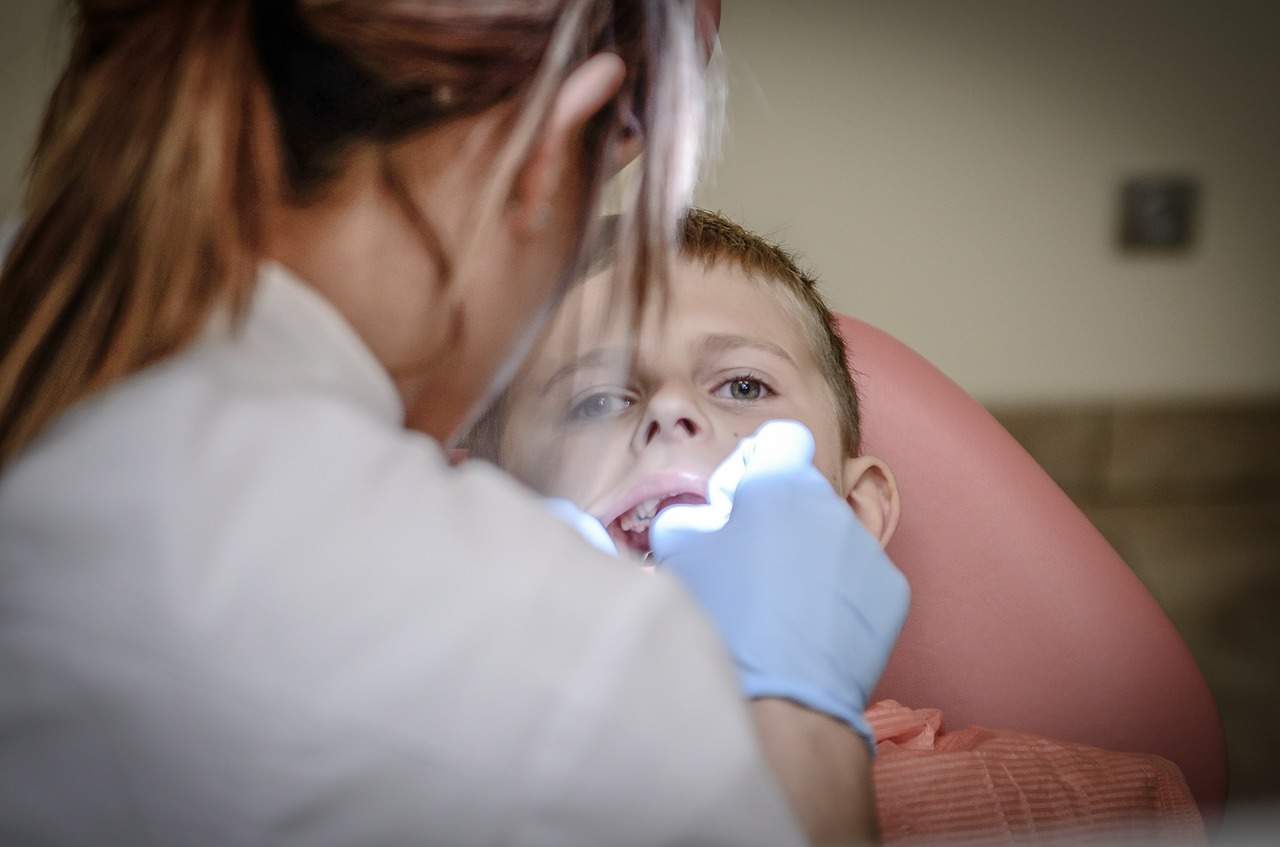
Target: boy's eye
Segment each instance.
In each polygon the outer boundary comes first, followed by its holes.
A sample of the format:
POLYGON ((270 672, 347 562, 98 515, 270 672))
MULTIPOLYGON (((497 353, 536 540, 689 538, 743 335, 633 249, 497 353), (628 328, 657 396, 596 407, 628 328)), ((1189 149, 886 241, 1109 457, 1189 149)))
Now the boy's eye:
POLYGON ((736 377, 722 384, 716 391, 716 396, 732 400, 749 402, 763 399, 771 395, 771 390, 761 380, 751 377, 736 377))
POLYGON ((632 405, 632 399, 616 393, 601 392, 587 396, 575 404, 571 411, 571 417, 575 420, 587 420, 598 419, 612 416, 624 410, 632 405))

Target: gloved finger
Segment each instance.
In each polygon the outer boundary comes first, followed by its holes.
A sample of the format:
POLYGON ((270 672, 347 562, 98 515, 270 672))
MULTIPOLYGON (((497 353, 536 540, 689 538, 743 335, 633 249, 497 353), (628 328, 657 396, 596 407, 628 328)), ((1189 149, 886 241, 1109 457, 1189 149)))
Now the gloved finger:
POLYGON ((708 484, 708 498, 711 505, 728 513, 731 509, 738 488, 744 478, 769 475, 799 469, 811 464, 815 448, 813 436, 803 424, 792 420, 775 420, 766 422, 752 435, 742 440, 737 447, 712 475, 708 484))
POLYGON ((751 438, 750 450, 745 453, 745 464, 739 484, 745 479, 787 473, 806 468, 812 464, 815 448, 814 438, 808 428, 802 423, 792 420, 775 420, 764 423, 751 438))
POLYGON ((754 449, 754 435, 743 439, 734 450, 717 468, 708 480, 708 505, 718 513, 722 513, 726 519, 732 508, 733 499, 739 484, 746 470, 748 458, 754 449))
POLYGON ((650 544, 655 556, 661 558, 660 548, 668 548, 678 535, 691 531, 708 532, 720 529, 728 519, 738 487, 745 477, 765 475, 803 468, 811 464, 815 448, 813 436, 803 424, 789 419, 765 422, 753 435, 742 440, 730 455, 717 468, 708 481, 708 503, 704 506, 688 506, 670 507, 656 517, 650 529, 650 544), (662 517, 673 512, 665 521, 662 517))
POLYGON ((601 551, 613 556, 618 556, 616 546, 601 522, 581 510, 571 501, 561 498, 544 499, 544 505, 551 514, 574 529, 589 543, 601 551))
POLYGON ((728 517, 728 511, 709 505, 676 505, 662 510, 651 522, 649 533, 650 548, 655 558, 660 562, 675 552, 688 537, 717 531, 723 527, 728 517))
POLYGON ((751 436, 743 440, 729 457, 717 469, 708 482, 708 497, 710 504, 727 514, 732 512, 741 485, 749 479, 796 473, 813 467, 814 440, 808 429, 801 423, 790 420, 773 420, 765 423, 751 436))

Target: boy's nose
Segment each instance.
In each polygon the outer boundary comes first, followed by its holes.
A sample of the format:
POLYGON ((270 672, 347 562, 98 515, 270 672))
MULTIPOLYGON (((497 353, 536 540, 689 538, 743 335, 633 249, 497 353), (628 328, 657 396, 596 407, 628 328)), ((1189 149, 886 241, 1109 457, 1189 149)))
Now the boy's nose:
POLYGON ((645 415, 636 434, 636 448, 641 449, 657 441, 681 441, 695 439, 706 434, 708 423, 694 399, 687 391, 675 389, 664 389, 653 396, 646 409, 645 415))

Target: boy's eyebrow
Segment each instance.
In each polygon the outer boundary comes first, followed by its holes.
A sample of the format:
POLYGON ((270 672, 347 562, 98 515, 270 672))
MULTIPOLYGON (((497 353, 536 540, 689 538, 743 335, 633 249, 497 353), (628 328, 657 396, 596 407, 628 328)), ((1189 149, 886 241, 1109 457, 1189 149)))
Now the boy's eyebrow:
POLYGON ((704 337, 700 345, 704 353, 709 354, 723 353, 742 348, 750 348, 762 351, 782 359, 795 366, 795 360, 784 348, 770 341, 733 334, 711 334, 704 337))
POLYGON ((556 370, 544 384, 543 391, 548 391, 558 382, 573 375, 579 370, 607 365, 626 361, 627 355, 624 350, 616 348, 597 348, 581 354, 556 370))

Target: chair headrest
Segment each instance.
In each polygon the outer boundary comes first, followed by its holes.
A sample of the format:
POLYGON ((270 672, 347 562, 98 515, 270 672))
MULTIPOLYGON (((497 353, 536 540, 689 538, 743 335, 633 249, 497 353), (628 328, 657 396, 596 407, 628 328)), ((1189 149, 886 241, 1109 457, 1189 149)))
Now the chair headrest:
POLYGON ((896 475, 902 498, 902 519, 888 552, 912 584, 913 602, 910 616, 875 697, 942 709, 950 727, 976 725, 1023 730, 1118 751, 1156 753, 1178 764, 1205 814, 1220 813, 1226 791, 1225 744, 1216 705, 1189 651, 1155 600, 1083 514, 1035 462, 980 405, 915 352, 883 332, 854 319, 840 319, 862 401, 864 451, 884 459, 896 475))

